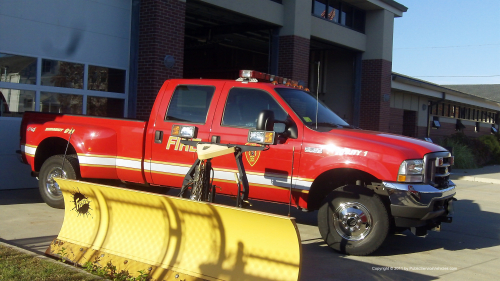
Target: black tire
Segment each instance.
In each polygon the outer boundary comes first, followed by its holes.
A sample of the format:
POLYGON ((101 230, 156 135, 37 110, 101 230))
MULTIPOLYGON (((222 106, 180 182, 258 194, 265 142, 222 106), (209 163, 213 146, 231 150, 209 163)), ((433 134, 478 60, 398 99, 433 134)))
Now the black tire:
MULTIPOLYGON (((54 208, 64 209, 64 198, 56 183, 51 179, 55 176, 61 176, 61 168, 64 156, 65 155, 55 155, 48 158, 43 164, 40 170, 39 177, 39 191, 45 203, 54 208)), ((79 163, 76 155, 67 155, 63 168, 67 179, 80 179, 79 167, 79 163)))
POLYGON ((347 185, 336 189, 329 194, 323 202, 318 213, 318 226, 322 237, 329 247, 335 250, 345 254, 362 256, 370 254, 379 248, 387 237, 390 225, 388 213, 382 201, 379 196, 368 189, 360 186, 352 185, 347 185))

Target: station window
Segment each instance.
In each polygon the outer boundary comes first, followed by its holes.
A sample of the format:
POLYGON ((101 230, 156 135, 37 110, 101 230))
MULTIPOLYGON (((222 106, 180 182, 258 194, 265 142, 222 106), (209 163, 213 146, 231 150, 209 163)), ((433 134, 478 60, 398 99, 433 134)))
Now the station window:
POLYGON ((340 19, 340 1, 335 0, 332 0, 328 1, 328 14, 324 17, 327 19, 334 22, 339 23, 340 19))
POLYGON ((84 65, 82 64, 61 61, 44 59, 42 61, 41 81, 41 85, 59 87, 79 89, 83 89, 83 81, 84 65))
POLYGON ((313 2, 313 12, 312 10, 313 15, 324 18, 327 12, 327 1, 329 0, 316 0, 314 1, 313 2))
POLYGON ((355 7, 342 1, 338 0, 312 0, 312 14, 323 19, 337 23, 350 28, 357 31, 364 33, 365 29, 365 22, 366 14, 364 10, 355 7))
POLYGON ((35 111, 72 114, 86 114, 98 116, 119 117, 124 117, 126 100, 126 70, 85 64, 81 63, 4 53, 0 52, 0 117, 21 117, 24 111, 35 111), (88 104, 83 108, 84 100, 88 104), (99 93, 95 91, 106 92, 108 93, 99 93))
POLYGON ((21 117, 24 111, 35 111, 35 91, 23 90, 12 89, 0 88, 0 116, 5 117, 21 117))
POLYGON ((125 70, 103 67, 89 65, 88 74, 88 90, 91 90, 108 92, 125 93, 125 80, 126 72, 125 70))
POLYGON ((3 53, 0 53, 0 82, 16 83, 21 84, 29 84, 34 85, 36 84, 37 64, 37 58, 3 53))
POLYGON ((341 24, 345 26, 352 27, 353 27, 353 16, 354 10, 352 6, 344 4, 342 4, 341 20, 341 24))
POLYGON ((94 116, 111 117, 120 118, 124 117, 124 99, 118 99, 114 98, 91 96, 87 96, 87 115, 94 116))
POLYGON ((444 107, 444 112, 443 116, 448 117, 450 116, 450 111, 449 113, 450 106, 449 104, 445 104, 444 107))
POLYGON ((46 92, 41 92, 40 97, 40 111, 43 112, 59 113, 70 114, 82 114, 83 104, 83 95, 78 95, 66 94, 46 92))

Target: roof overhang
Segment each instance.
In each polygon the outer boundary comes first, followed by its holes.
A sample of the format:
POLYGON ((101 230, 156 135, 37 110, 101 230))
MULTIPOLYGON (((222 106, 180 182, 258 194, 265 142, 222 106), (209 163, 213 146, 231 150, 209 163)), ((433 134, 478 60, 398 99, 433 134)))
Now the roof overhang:
POLYGON ((397 90, 427 96, 432 98, 441 99, 445 93, 446 100, 451 101, 478 106, 498 111, 500 111, 500 103, 492 100, 462 92, 445 87, 426 81, 393 72, 392 75, 392 79, 391 88, 397 90))
POLYGON ((389 11, 393 13, 396 17, 401 17, 408 9, 407 7, 393 0, 342 0, 345 2, 360 8, 367 11, 384 9, 389 11))

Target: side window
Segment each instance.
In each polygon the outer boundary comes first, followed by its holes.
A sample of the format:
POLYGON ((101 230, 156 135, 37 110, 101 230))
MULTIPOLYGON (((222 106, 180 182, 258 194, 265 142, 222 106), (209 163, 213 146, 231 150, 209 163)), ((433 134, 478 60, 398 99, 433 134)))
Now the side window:
POLYGON ((175 90, 171 100, 165 117, 165 121, 169 120, 196 123, 205 123, 206 121, 207 113, 216 87, 210 86, 180 85, 175 90))
MULTIPOLYGON (((255 128, 257 119, 259 114, 262 110, 272 110, 275 116, 275 120, 285 121, 287 117, 287 114, 269 93, 262 90, 243 88, 232 88, 229 92, 225 107, 224 118, 223 116, 222 125, 227 126, 246 127, 255 128)), ((284 128, 278 128, 280 124, 275 124, 275 130, 279 132, 284 130, 284 128)))

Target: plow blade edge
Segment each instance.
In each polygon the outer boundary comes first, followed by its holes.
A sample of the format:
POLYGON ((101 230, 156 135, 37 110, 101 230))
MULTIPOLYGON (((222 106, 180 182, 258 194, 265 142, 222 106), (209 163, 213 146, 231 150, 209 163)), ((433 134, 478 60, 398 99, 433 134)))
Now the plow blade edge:
POLYGON ((84 182, 57 178, 56 180, 63 194, 65 203, 65 218, 60 232, 45 253, 83 266, 87 262, 103 267, 108 264, 116 267, 118 272, 124 270, 135 276, 139 275, 139 271, 147 273, 152 280, 298 280, 300 276, 301 250, 300 238, 294 218, 240 209, 221 205, 198 202, 180 198, 84 182))

